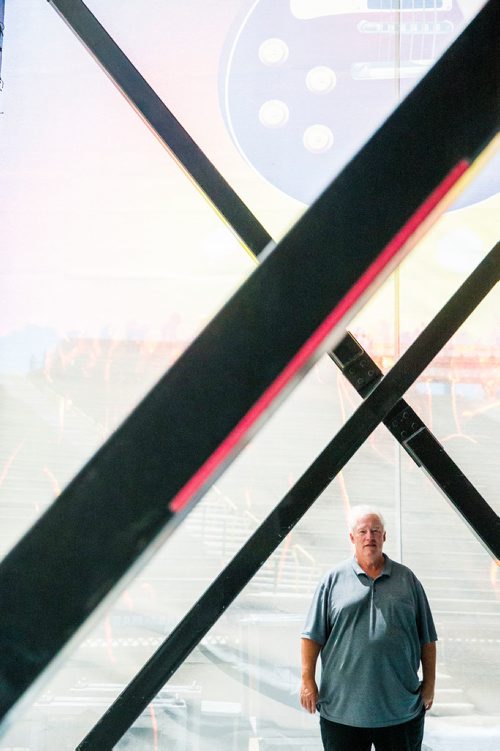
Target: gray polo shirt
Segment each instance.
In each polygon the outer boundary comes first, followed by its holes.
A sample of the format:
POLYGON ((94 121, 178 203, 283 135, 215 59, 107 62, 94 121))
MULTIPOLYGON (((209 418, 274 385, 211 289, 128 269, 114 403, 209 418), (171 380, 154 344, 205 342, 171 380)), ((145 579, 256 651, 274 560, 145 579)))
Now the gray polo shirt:
POLYGON ((317 588, 302 635, 322 645, 321 656, 322 667, 318 706, 321 716, 338 723, 361 727, 380 727, 403 723, 417 716, 422 708, 418 672, 422 645, 438 640, 427 599, 422 586, 411 570, 384 555, 386 565, 376 581, 367 576, 354 558, 342 562, 324 577, 317 588))

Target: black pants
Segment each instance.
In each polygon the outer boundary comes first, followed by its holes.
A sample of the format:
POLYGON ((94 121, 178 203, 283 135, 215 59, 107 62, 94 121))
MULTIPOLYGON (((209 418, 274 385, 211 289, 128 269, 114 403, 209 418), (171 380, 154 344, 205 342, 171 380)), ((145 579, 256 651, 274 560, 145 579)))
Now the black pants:
POLYGON ((320 716, 320 725, 323 744, 325 751, 370 751, 373 742, 376 751, 421 751, 424 728, 425 709, 422 709, 421 713, 415 718, 402 724, 378 728, 362 728, 344 725, 330 721, 320 716))

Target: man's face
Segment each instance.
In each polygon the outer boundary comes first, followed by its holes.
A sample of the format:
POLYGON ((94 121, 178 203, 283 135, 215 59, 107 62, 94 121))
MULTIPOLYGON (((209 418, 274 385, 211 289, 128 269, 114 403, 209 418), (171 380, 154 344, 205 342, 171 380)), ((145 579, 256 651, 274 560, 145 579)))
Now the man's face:
POLYGON ((350 534, 350 538, 355 547, 355 553, 357 560, 377 561, 382 555, 382 551, 386 536, 383 526, 378 516, 373 514, 369 514, 359 519, 354 529, 350 534))

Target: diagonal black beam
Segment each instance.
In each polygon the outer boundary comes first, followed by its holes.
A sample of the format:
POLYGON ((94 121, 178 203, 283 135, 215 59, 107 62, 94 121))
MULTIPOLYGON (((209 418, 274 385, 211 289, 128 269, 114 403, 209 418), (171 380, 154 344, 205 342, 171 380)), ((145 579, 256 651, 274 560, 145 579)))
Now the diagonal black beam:
MULTIPOLYGON (((418 466, 426 473, 494 559, 500 560, 500 532, 496 514, 475 487, 446 452, 444 448, 413 409, 404 399, 400 399, 384 419, 383 423, 418 466)), ((382 372, 357 340, 349 332, 329 355, 361 396, 366 397, 382 377, 382 372)))
MULTIPOLYGON (((272 238, 206 157, 172 113, 145 80, 108 33, 81 0, 48 0, 91 53, 117 87, 146 122, 170 153, 185 170, 256 258, 262 255, 272 238)), ((484 500, 472 484, 446 453, 444 449, 404 401, 398 409, 404 420, 425 429, 410 451, 405 442, 407 434, 406 426, 392 431, 394 436, 419 466, 423 468, 465 520, 479 539, 488 539, 488 528, 482 528, 481 519, 472 513, 484 500), (426 458, 437 456, 441 456, 441 461, 428 462, 426 458), (468 510, 464 517, 464 508, 468 510)), ((349 379, 349 371, 356 369, 356 377, 350 381, 362 396, 368 372, 374 373, 375 364, 365 351, 360 351, 359 345, 348 332, 345 340, 338 345, 332 358, 349 379), (349 367, 341 367, 347 355, 349 367), (358 365, 367 362, 366 370, 358 365), (358 379, 363 382, 359 389, 358 379)), ((386 424, 391 430, 391 423, 401 421, 396 416, 386 424)))
POLYGON ((498 129, 496 46, 500 6, 491 0, 447 52, 265 260, 121 426, 0 564, 0 717, 4 717, 124 575, 171 532, 269 412, 270 405, 285 394, 314 359, 338 339, 338 328, 399 259, 413 234, 435 211, 442 198, 498 129), (418 139, 409 150, 407 140, 417 133, 418 139))
MULTIPOLYGON (((189 172, 189 159, 192 152, 192 141, 178 122, 158 99, 94 18, 85 10, 82 16, 77 4, 68 7, 72 16, 65 18, 83 41, 100 39, 98 44, 86 42, 107 72, 127 97, 142 114, 150 126, 155 130, 155 118, 148 117, 150 111, 157 112, 163 108, 163 115, 157 135, 177 158, 189 172), (152 100, 145 108, 142 101, 152 100), (168 136, 168 142, 165 141, 165 132, 168 136), (119 77, 114 75, 118 69, 119 77)), ((447 454, 406 402, 402 399, 394 408, 391 415, 383 421, 415 461, 427 471, 440 489, 471 525, 475 533, 487 541, 491 525, 480 525, 481 514, 477 512, 484 506, 484 500, 447 454), (411 452, 408 448, 407 435, 413 436, 411 452)), ((361 395, 365 396, 368 391, 382 376, 376 365, 348 332, 331 356, 361 395)), ((241 225, 239 234, 256 256, 263 248, 261 238, 267 243, 270 238, 256 220, 247 218, 245 223, 241 225), (245 237, 249 226, 256 228, 256 234, 252 237, 245 237)), ((228 213, 220 204, 227 200, 225 192, 219 200, 216 189, 218 177, 216 173, 216 180, 205 184, 205 192, 209 194, 212 189, 212 201, 226 218, 228 213)), ((231 206, 238 206, 239 198, 229 196, 231 206)), ((209 163, 209 173, 215 169, 209 163)))
MULTIPOLYGON (((214 207, 226 220, 257 260, 261 256, 272 239, 256 218, 216 170, 175 117, 81 0, 48 0, 91 53, 117 87, 146 122, 170 153, 205 194, 214 207)), ((483 529, 474 513, 482 497, 408 405, 402 401, 398 408, 403 420, 426 429, 410 452, 404 440, 408 434, 405 426, 391 431, 410 455, 428 474, 481 540, 488 538, 488 529, 483 529), (437 451, 442 461, 426 462, 426 457, 435 458, 437 451), (418 447, 422 452, 421 459, 418 454, 418 447)), ((338 345, 332 358, 349 379, 349 371, 355 371, 355 377, 349 380, 363 397, 367 385, 367 376, 371 371, 370 382, 376 381, 373 375, 378 370, 378 378, 382 375, 366 352, 360 350, 359 345, 348 332, 345 340, 338 345), (348 363, 349 367, 343 367, 342 362, 348 363), (363 370, 365 361, 368 366, 363 370)), ((391 429, 391 424, 400 420, 396 417, 385 424, 391 429)))
MULTIPOLYGON (((495 247, 402 356, 398 362, 376 386, 323 451, 224 569, 79 745, 77 751, 92 749, 110 750, 121 738, 264 563, 378 425, 396 406, 401 397, 500 278, 500 242, 495 247)), ((491 527, 492 553, 500 557, 500 518, 483 502, 484 519, 491 527)))
MULTIPOLYGON (((256 259, 262 255, 272 238, 205 156, 187 132, 81 0, 48 0, 91 53, 113 82, 147 123, 170 153, 205 194, 214 207, 225 219, 256 259)), ((405 444, 406 428, 402 428, 405 435, 401 436, 397 429, 393 434, 419 466, 425 470, 479 538, 487 537, 487 528, 483 531, 473 513, 481 496, 407 404, 402 401, 399 412, 426 431, 419 438, 418 446, 423 452, 420 460, 416 442, 410 452, 405 444), (439 447, 441 462, 426 462, 425 457, 435 457, 439 447), (469 512, 464 516, 465 507, 469 512)), ((375 372, 376 365, 365 351, 361 354, 358 344, 348 332, 345 340, 338 345, 332 358, 346 376, 360 363, 369 362, 365 371, 356 368, 356 378, 350 381, 362 396, 368 371, 375 372), (349 368, 342 368, 342 358, 346 355, 349 359, 349 368), (360 377, 364 384, 358 389, 360 377)))
POLYGON ((251 252, 259 252, 271 239, 266 231, 184 128, 96 18, 81 0, 48 0, 76 35, 160 141, 226 222, 251 252))

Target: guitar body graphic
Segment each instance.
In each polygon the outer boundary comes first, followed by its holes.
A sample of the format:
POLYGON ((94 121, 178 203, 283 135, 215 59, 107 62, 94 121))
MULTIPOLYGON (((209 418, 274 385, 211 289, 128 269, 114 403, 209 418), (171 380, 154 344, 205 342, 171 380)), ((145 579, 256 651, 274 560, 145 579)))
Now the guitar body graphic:
POLYGON ((229 40, 221 72, 222 106, 226 124, 238 148, 246 159, 264 178, 287 194, 309 205, 396 106, 457 35, 464 22, 463 16, 455 0, 277 0, 259 0, 251 4, 229 40))

